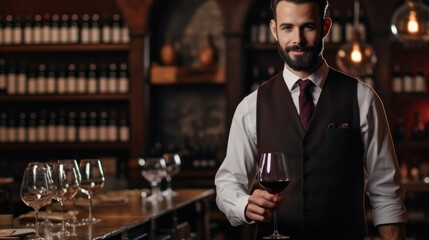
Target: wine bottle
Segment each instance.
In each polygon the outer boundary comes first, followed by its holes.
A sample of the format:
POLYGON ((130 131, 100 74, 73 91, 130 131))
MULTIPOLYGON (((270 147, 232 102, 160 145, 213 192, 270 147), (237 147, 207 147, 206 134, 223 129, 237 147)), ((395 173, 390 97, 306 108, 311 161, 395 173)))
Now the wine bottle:
POLYGON ((111 63, 109 66, 108 84, 107 92, 110 93, 116 93, 117 89, 117 66, 115 63, 111 63))
POLYGON ((68 43, 75 44, 79 42, 79 18, 77 14, 72 14, 70 18, 69 30, 68 35, 68 43))
POLYGON ((37 94, 37 77, 36 75, 37 71, 37 67, 35 64, 31 64, 29 70, 29 71, 27 75, 27 93, 30 95, 37 94))
POLYGON ((111 21, 108 17, 104 17, 102 25, 102 35, 101 39, 103 43, 111 43, 112 39, 112 28, 111 21))
POLYGON ((424 132, 424 126, 422 121, 421 118, 420 112, 415 112, 413 126, 412 125, 411 139, 414 141, 421 141, 423 140, 424 132))
POLYGON ((124 113, 120 121, 119 132, 119 141, 124 142, 128 142, 130 139, 130 127, 125 113, 124 113))
POLYGON ((88 127, 88 141, 93 142, 97 141, 98 140, 98 136, 97 129, 98 131, 97 122, 97 114, 95 111, 91 111, 89 114, 88 127))
POLYGON ((71 94, 75 94, 76 92, 76 68, 75 64, 70 64, 68 65, 67 82, 67 93, 71 94))
POLYGON ((7 128, 7 113, 3 112, 0 112, 0 142, 2 143, 7 142, 7 133, 8 135, 7 128))
POLYGON ((4 22, 3 15, 0 14, 0 45, 3 45, 3 36, 4 22))
POLYGON ((90 43, 90 17, 88 14, 84 14, 82 17, 82 19, 80 27, 80 41, 82 44, 86 44, 90 43))
POLYGON ((98 141, 101 142, 105 142, 108 140, 107 135, 107 130, 108 132, 107 125, 108 122, 107 117, 107 112, 105 111, 101 111, 100 115, 100 119, 98 127, 98 132, 97 130, 98 136, 98 141))
POLYGON ((88 127, 87 112, 83 111, 80 113, 80 117, 78 127, 78 140, 81 142, 87 142, 88 140, 88 127))
POLYGON ((26 65, 24 61, 22 61, 19 65, 18 71, 17 74, 17 94, 23 95, 27 93, 27 78, 26 65))
POLYGON ((45 142, 46 140, 47 133, 46 128, 46 122, 47 118, 46 114, 46 110, 41 110, 39 116, 37 128, 37 142, 45 142))
POLYGON ((69 25, 69 15, 67 14, 62 14, 61 17, 61 19, 59 27, 59 43, 63 44, 67 44, 69 40, 69 30, 70 26, 69 25))
POLYGON ((74 142, 77 140, 77 136, 76 117, 76 113, 73 111, 69 111, 68 114, 66 130, 66 141, 69 142, 74 142))
POLYGON ((87 84, 86 86, 87 81, 86 77, 87 78, 86 68, 84 64, 81 64, 79 68, 78 77, 77 75, 76 84, 76 92, 80 94, 82 94, 86 93, 87 89, 87 84))
POLYGON ((90 27, 90 42, 94 44, 96 44, 100 43, 100 32, 99 15, 97 14, 93 14, 91 18, 92 19, 90 27))
POLYGON ((4 25, 2 35, 3 33, 3 41, 2 41, 4 45, 8 45, 12 44, 12 39, 13 35, 12 31, 13 27, 13 16, 11 15, 7 15, 5 20, 5 24, 4 25))
POLYGON ((122 63, 120 66, 119 78, 118 83, 118 89, 120 93, 127 93, 129 90, 129 84, 128 71, 128 67, 126 63, 122 63))
POLYGON ((37 114, 34 112, 30 112, 29 117, 27 129, 27 141, 31 143, 33 143, 37 141, 37 114))
POLYGON ((113 15, 112 30, 112 43, 120 43, 121 39, 121 31, 120 16, 119 14, 115 14, 113 15))
POLYGON ((426 83, 424 74, 422 65, 421 64, 417 67, 417 71, 416 74, 414 78, 414 88, 416 92, 426 92, 426 83))
POLYGON ((122 21, 121 28, 121 42, 125 44, 129 43, 130 39, 129 30, 127 23, 124 21, 122 21))
POLYGON ((56 131, 57 142, 61 142, 61 143, 66 141, 67 131, 65 115, 65 110, 60 108, 57 120, 56 131))
POLYGON ((258 35, 258 43, 267 43, 268 32, 269 28, 268 30, 267 12, 265 10, 261 10, 259 14, 259 18, 258 35))
MULTIPOLYGON (((7 92, 7 83, 6 66, 6 61, 4 59, 0 59, 0 95, 6 94, 7 92)), ((1 39, 1 35, 0 37, 1 39)))
POLYGON ((27 131, 26 116, 25 112, 20 112, 18 116, 19 117, 16 131, 17 135, 17 142, 21 142, 22 143, 27 141, 27 131))
POLYGON ((414 91, 414 83, 412 73, 411 67, 407 67, 406 71, 403 78, 403 88, 404 92, 409 93, 414 91))
POLYGON ((53 14, 52 17, 51 21, 50 38, 50 43, 52 44, 56 44, 60 43, 60 25, 59 27, 60 22, 60 18, 58 14, 53 14))
POLYGON ((41 44, 42 42, 42 16, 38 14, 34 16, 33 32, 32 43, 35 44, 41 44))
POLYGON ((354 28, 354 19, 353 14, 351 10, 349 10, 346 12, 346 16, 345 31, 345 40, 346 42, 350 42, 352 39, 354 28))
POLYGON ((22 24, 22 20, 20 15, 16 15, 15 18, 13 25, 12 34, 12 43, 15 44, 22 44, 23 32, 22 24))
POLYGON ((59 94, 65 94, 67 91, 67 83, 65 70, 65 66, 64 64, 60 64, 57 75, 57 91, 55 91, 59 94))
POLYGON ((39 64, 38 72, 37 77, 37 94, 45 94, 46 92, 46 65, 44 64, 39 64))
POLYGON ((15 116, 12 116, 12 117, 8 119, 7 132, 7 142, 13 143, 17 141, 17 132, 15 116))
POLYGON ((55 142, 57 141, 56 134, 56 126, 57 116, 55 112, 50 112, 49 115, 49 117, 46 129, 47 133, 47 141, 50 142, 55 142))
POLYGON ((117 142, 118 138, 118 127, 116 121, 116 112, 112 112, 110 115, 110 117, 107 128, 108 128, 107 134, 107 138, 109 142, 117 142))
POLYGON ((393 133, 393 138, 395 141, 396 142, 402 142, 406 140, 406 129, 404 121, 403 116, 402 114, 399 114, 396 121, 395 127, 393 133))
POLYGON ((103 94, 107 93, 108 91, 108 84, 107 71, 107 67, 104 63, 102 64, 101 64, 99 73, 98 84, 98 93, 103 94))
POLYGON ((342 35, 343 37, 342 31, 342 27, 340 19, 340 14, 338 9, 334 9, 333 12, 332 21, 332 25, 330 35, 330 42, 334 43, 338 43, 342 42, 342 35))
POLYGON ((26 18, 23 31, 23 43, 26 44, 33 44, 33 20, 32 15, 27 15, 26 18))
POLYGON ((98 85, 97 80, 97 76, 96 71, 97 67, 96 64, 92 63, 90 64, 89 65, 89 69, 87 78, 88 84, 87 83, 88 87, 87 92, 90 94, 96 94, 97 92, 97 87, 98 85))
POLYGON ((56 89, 56 74, 55 67, 52 63, 49 67, 49 68, 46 75, 46 93, 51 94, 55 94, 57 90, 56 89))
POLYGON ((42 29, 42 43, 47 44, 51 43, 51 26, 50 21, 51 23, 51 17, 49 13, 45 13, 43 16, 42 29))
POLYGON ((10 61, 7 68, 8 69, 7 74, 7 94, 11 95, 15 95, 17 92, 17 68, 15 62, 11 61, 10 61))
POLYGON ((394 68, 393 72, 392 87, 392 91, 395 93, 399 93, 403 92, 403 83, 402 79, 403 79, 400 71, 400 67, 397 65, 395 65, 394 68))

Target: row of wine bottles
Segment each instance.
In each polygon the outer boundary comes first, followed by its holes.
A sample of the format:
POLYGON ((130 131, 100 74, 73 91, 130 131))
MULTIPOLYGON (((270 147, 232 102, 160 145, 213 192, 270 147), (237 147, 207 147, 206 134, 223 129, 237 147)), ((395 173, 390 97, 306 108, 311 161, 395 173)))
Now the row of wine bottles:
POLYGON ((112 16, 108 16, 101 19, 98 14, 84 14, 80 16, 76 14, 52 14, 46 13, 44 14, 29 15, 24 19, 19 15, 14 16, 9 14, 4 17, 0 15, 0 45, 35 44, 88 44, 111 43, 116 44, 129 42, 129 30, 126 23, 122 20, 120 14, 115 14, 112 16))
POLYGON ((55 111, 40 110, 39 112, 33 111, 27 112, 23 111, 15 114, 5 111, 0 113, 0 142, 19 143, 41 143, 48 142, 52 143, 75 142, 128 142, 130 139, 130 128, 126 114, 119 115, 115 111, 108 113, 108 111, 67 111, 63 110, 55 111))
POLYGON ((25 94, 29 95, 38 94, 95 94, 118 93, 125 93, 129 92, 130 80, 128 74, 128 67, 126 63, 116 64, 118 63, 102 64, 98 65, 94 63, 78 65, 74 63, 64 64, 35 64, 27 65, 24 63, 6 62, 0 58, 0 94, 17 95, 21 95, 25 94))
MULTIPOLYGON (((330 32, 326 38, 325 37, 325 42, 339 43, 344 42, 351 41, 353 33, 356 27, 360 34, 362 41, 367 39, 367 24, 365 13, 362 9, 359 12, 359 21, 357 26, 354 26, 354 18, 353 13, 351 9, 345 12, 345 16, 341 16, 341 13, 339 9, 328 9, 327 15, 332 19, 332 26, 330 32)), ((252 17, 250 25, 250 43, 275 43, 276 41, 273 37, 270 31, 269 24, 272 17, 271 10, 267 9, 260 9, 259 14, 252 17)))
POLYGON ((394 127, 393 133, 393 137, 396 142, 402 142, 407 140, 418 141, 429 141, 429 120, 427 120, 425 124, 424 121, 421 116, 420 112, 415 112, 413 122, 411 126, 411 129, 407 128, 407 127, 404 120, 404 117, 401 113, 397 118, 396 123, 394 127))
POLYGON ((395 65, 393 70, 392 89, 393 93, 402 93, 423 92, 427 92, 428 82, 429 80, 426 79, 422 65, 418 65, 414 73, 411 66, 405 67, 405 71, 401 71, 400 65, 395 65))

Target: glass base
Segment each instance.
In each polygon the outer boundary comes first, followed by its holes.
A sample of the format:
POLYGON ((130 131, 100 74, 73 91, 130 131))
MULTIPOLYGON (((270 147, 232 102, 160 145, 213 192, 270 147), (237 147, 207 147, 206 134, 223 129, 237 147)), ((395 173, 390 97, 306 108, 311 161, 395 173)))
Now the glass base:
POLYGON ((290 237, 288 236, 282 235, 278 233, 274 233, 268 236, 263 237, 263 239, 290 239, 290 237))
POLYGON ((96 223, 101 221, 102 220, 94 217, 90 217, 92 218, 89 217, 87 218, 85 218, 80 221, 84 224, 91 224, 96 223))
POLYGON ((59 232, 51 233, 52 236, 57 236, 61 238, 62 239, 64 237, 76 237, 77 235, 76 233, 72 233, 64 229, 65 230, 60 230, 59 232))

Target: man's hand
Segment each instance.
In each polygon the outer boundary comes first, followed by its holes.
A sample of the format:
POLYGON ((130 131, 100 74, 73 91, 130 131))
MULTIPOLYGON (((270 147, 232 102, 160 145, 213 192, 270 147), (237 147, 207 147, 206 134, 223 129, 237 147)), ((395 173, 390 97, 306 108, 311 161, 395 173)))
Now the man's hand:
POLYGON ((246 205, 245 214, 247 221, 252 221, 267 222, 271 220, 273 215, 273 210, 279 207, 283 200, 283 197, 268 193, 267 191, 256 189, 250 197, 249 196, 247 207, 246 205))

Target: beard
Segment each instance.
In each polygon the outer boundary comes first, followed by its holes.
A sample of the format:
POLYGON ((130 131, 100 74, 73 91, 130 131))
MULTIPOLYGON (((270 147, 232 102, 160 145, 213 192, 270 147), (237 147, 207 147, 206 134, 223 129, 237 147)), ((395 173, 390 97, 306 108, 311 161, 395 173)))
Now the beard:
POLYGON ((319 57, 322 55, 323 49, 323 38, 321 38, 314 46, 300 45, 289 46, 284 48, 277 42, 278 48, 279 53, 284 62, 291 68, 296 71, 300 71, 309 70, 314 68, 318 62, 319 57), (298 51, 296 50, 308 51, 311 53, 305 56, 301 55, 299 56, 295 56, 295 59, 292 59, 289 54, 290 51, 298 51))

